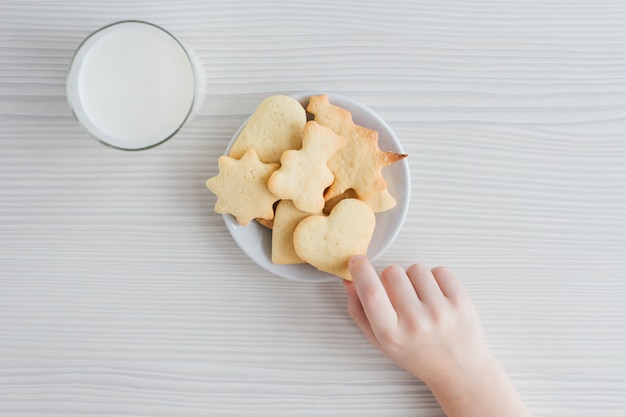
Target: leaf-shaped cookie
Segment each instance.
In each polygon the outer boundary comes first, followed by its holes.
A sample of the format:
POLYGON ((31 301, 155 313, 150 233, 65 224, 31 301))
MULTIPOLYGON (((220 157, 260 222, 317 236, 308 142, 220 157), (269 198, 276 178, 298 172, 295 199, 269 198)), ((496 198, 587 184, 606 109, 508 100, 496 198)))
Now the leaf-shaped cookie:
POLYGON ((372 200, 376 194, 383 192, 387 187, 387 183, 382 174, 382 168, 403 159, 408 155, 391 152, 382 152, 378 146, 378 132, 358 125, 353 122, 351 113, 346 109, 330 104, 327 95, 311 96, 307 110, 315 115, 315 121, 330 128, 336 133, 345 137, 347 144, 329 160, 328 165, 335 177, 334 182, 327 191, 325 198, 329 199, 341 194, 351 188, 355 190, 361 200, 372 200))

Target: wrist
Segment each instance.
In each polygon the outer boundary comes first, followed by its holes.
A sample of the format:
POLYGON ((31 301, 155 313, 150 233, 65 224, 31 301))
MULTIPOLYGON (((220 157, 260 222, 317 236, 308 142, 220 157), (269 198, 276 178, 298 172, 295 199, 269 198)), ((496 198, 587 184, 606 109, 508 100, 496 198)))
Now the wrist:
POLYGON ((447 416, 454 417, 499 417, 503 416, 512 417, 532 417, 531 412, 527 408, 512 382, 498 362, 495 357, 491 356, 478 363, 475 367, 460 372, 455 376, 449 374, 428 385, 447 416))
POLYGON ((476 352, 465 359, 459 359, 452 361, 449 365, 444 365, 439 373, 422 378, 422 381, 430 388, 433 393, 444 390, 449 392, 452 391, 461 391, 481 380, 488 378, 496 373, 500 367, 498 362, 489 349, 485 347, 476 352))

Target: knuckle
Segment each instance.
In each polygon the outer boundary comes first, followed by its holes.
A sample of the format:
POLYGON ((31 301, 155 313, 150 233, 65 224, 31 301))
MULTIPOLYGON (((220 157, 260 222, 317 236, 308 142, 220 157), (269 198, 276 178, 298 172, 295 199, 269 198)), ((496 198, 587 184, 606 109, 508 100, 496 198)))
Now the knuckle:
POLYGON ((450 311, 446 309, 442 309, 437 311, 433 316, 433 320, 435 325, 440 328, 447 328, 450 323, 454 321, 455 315, 450 311))
POLYGON ((347 308, 349 316, 353 319, 356 320, 360 315, 361 309, 353 303, 349 303, 347 308))
POLYGON ((463 316, 471 317, 477 315, 477 311, 476 307, 474 303, 471 299, 467 298, 468 299, 464 299, 457 301, 456 307, 460 312, 463 316))
POLYGON ((434 323, 430 320, 424 319, 416 319, 412 320, 407 320, 405 323, 405 328, 407 333, 414 336, 419 334, 422 338, 432 332, 434 327, 434 323))
POLYGON ((397 332, 389 327, 384 329, 380 329, 377 335, 377 337, 382 346, 389 350, 394 351, 400 349, 402 345, 401 340, 397 332))
POLYGON ((364 290, 362 297, 364 305, 373 305, 375 306, 380 304, 383 299, 383 292, 379 291, 376 287, 369 287, 364 290))

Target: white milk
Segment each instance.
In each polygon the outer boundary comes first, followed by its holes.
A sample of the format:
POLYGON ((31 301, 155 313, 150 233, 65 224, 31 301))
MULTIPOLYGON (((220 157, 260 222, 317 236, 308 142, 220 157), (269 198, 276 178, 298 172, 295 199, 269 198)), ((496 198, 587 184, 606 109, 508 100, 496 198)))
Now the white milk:
POLYGON ((193 65, 183 47, 167 32, 150 24, 139 22, 122 22, 100 30, 86 40, 77 53, 68 80, 68 96, 72 109, 81 123, 98 139, 113 146, 124 149, 142 149, 158 144, 173 135, 183 124, 190 114, 194 102, 196 85, 193 65))

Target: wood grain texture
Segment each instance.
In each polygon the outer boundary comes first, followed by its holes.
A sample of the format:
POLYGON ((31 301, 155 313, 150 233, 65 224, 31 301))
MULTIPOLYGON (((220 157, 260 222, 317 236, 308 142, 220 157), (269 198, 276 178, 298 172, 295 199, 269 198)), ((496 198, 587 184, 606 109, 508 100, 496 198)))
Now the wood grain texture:
POLYGON ((91 0, 78 2, 0 1, 0 416, 95 416, 443 416, 429 391, 368 345, 348 317, 341 283, 305 284, 279 279, 258 268, 235 246, 220 217, 211 210, 216 199, 203 187, 232 134, 265 95, 303 91, 325 91, 347 95, 371 107, 392 126, 409 154, 412 179, 411 209, 399 238, 377 264, 422 262, 449 265, 460 275, 476 303, 490 344, 537 416, 624 416, 626 401, 626 4, 620 1, 320 1, 315 3, 276 1, 155 1, 109 2, 91 0), (150 151, 124 152, 106 148, 87 137, 68 112, 64 80, 74 50, 86 35, 103 25, 126 18, 158 23, 178 36, 203 64, 206 98, 196 117, 172 140, 150 151))

